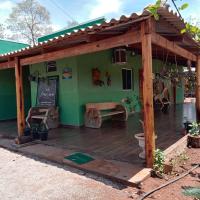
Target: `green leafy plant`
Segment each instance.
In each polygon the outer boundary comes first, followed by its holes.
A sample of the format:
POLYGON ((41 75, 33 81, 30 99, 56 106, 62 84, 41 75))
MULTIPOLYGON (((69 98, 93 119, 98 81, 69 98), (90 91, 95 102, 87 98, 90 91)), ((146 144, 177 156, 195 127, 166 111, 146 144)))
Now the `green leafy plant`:
POLYGON ((186 27, 183 29, 181 31, 182 34, 187 33, 191 34, 194 39, 198 41, 200 41, 200 28, 197 26, 190 23, 186 23, 186 27))
POLYGON ((164 174, 163 173, 164 169, 164 165, 165 159, 164 152, 162 150, 158 149, 156 149, 154 153, 154 163, 153 168, 156 173, 164 174))
POLYGON ((200 136, 200 124, 196 122, 194 122, 190 125, 188 125, 192 128, 189 130, 189 134, 193 136, 200 136))
POLYGON ((186 197, 187 196, 193 197, 200 200, 200 188, 190 187, 183 187, 183 193, 186 197))
POLYGON ((162 1, 161 0, 157 0, 155 4, 150 5, 145 9, 148 11, 152 14, 155 19, 155 20, 159 20, 159 16, 157 10, 158 12, 158 10, 161 6, 162 1))
POLYGON ((189 7, 189 4, 187 3, 185 3, 179 7, 179 10, 184 10, 189 7))
MULTIPOLYGON (((181 31, 182 34, 189 33, 195 40, 200 42, 200 28, 197 26, 191 23, 186 23, 186 27, 183 29, 181 31)), ((150 5, 145 9, 150 12, 155 19, 155 20, 159 20, 158 8, 159 9, 162 5, 163 7, 163 3, 162 0, 156 0, 155 4, 150 5)), ((180 11, 187 9, 189 6, 188 2, 183 4, 177 9, 180 11)), ((166 4, 168 0, 166 0, 164 4, 164 5, 166 4)))

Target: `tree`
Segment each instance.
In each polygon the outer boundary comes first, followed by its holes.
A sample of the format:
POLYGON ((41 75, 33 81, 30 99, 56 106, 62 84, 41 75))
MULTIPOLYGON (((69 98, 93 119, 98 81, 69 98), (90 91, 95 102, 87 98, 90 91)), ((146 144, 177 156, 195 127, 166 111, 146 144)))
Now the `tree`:
POLYGON ((3 24, 0 24, 0 38, 3 39, 5 38, 5 28, 3 24))
POLYGON ((67 28, 70 28, 78 25, 80 24, 76 21, 68 21, 67 26, 67 28))
POLYGON ((7 20, 8 26, 8 27, 11 31, 14 34, 10 37, 17 39, 21 39, 24 40, 30 44, 34 44, 34 46, 37 42, 37 38, 45 34, 51 33, 52 32, 52 28, 50 24, 50 18, 49 13, 46 9, 46 8, 41 5, 35 0, 24 0, 21 2, 16 4, 16 6, 12 8, 12 11, 7 20))

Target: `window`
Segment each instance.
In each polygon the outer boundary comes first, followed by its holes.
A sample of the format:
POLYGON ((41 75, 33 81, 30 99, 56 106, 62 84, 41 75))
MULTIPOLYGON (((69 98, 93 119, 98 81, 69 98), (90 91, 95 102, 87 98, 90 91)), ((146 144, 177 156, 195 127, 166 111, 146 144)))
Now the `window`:
POLYGON ((127 69, 123 68, 122 71, 122 84, 123 90, 131 90, 132 88, 132 69, 127 69))

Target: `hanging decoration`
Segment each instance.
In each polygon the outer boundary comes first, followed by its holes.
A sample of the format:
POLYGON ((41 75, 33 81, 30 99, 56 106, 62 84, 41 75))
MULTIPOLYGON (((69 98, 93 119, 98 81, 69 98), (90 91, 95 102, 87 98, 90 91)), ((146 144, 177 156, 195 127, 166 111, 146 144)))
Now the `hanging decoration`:
POLYGON ((101 71, 97 68, 93 68, 92 71, 92 77, 93 85, 103 87, 101 86, 105 85, 104 81, 102 80, 101 79, 101 71))
POLYGON ((107 86, 111 86, 111 74, 107 71, 105 75, 107 80, 106 83, 107 81, 107 86))

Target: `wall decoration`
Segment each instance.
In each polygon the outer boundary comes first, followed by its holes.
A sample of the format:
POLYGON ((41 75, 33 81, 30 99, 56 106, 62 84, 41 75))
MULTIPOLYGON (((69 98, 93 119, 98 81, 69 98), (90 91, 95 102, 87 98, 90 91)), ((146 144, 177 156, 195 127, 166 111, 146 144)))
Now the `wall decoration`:
POLYGON ((62 78, 63 79, 72 79, 72 68, 67 67, 63 69, 62 78))
POLYGON ((103 83, 105 82, 101 80, 101 71, 97 68, 93 68, 92 71, 92 77, 93 85, 97 86, 101 86, 100 87, 106 84, 103 83))
POLYGON ((107 71, 105 75, 107 79, 107 86, 111 86, 111 74, 108 72, 107 71))
POLYGON ((46 66, 47 72, 50 72, 57 71, 56 61, 48 61, 50 62, 46 62, 46 66))

